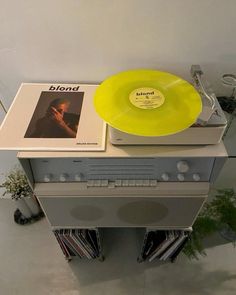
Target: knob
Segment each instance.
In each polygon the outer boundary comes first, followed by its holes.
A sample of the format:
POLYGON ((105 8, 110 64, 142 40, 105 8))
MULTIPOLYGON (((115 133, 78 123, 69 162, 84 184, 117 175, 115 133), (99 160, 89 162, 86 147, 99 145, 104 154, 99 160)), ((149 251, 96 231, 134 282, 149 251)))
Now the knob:
POLYGON ((61 182, 65 182, 67 180, 68 176, 68 175, 64 173, 62 174, 61 174, 59 178, 61 182))
POLYGON ((182 173, 186 173, 189 169, 189 165, 187 161, 182 161, 182 160, 178 162, 177 163, 177 167, 178 171, 182 173))
POLYGON ((193 174, 193 180, 196 181, 200 181, 200 179, 201 179, 199 174, 198 173, 194 173, 196 174, 193 174))
POLYGON ((177 177, 179 181, 184 181, 185 179, 185 178, 184 174, 180 173, 176 175, 178 176, 177 177))
POLYGON ((52 175, 50 174, 46 174, 44 177, 44 182, 50 182, 52 178, 52 175))
POLYGON ((161 176, 162 180, 167 181, 168 181, 170 177, 169 176, 167 173, 163 173, 161 176))
POLYGON ((83 177, 83 174, 82 173, 78 173, 77 175, 76 173, 74 177, 75 181, 81 181, 83 177))

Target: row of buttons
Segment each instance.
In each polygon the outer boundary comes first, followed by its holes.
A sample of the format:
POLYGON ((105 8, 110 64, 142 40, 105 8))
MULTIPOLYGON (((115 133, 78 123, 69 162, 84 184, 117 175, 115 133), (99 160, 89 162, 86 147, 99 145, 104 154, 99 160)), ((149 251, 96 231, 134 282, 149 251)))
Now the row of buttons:
MULTIPOLYGON (((164 173, 161 175, 161 179, 164 181, 169 181, 170 179, 170 175, 168 173, 164 173)), ((200 181, 201 179, 200 175, 198 173, 194 173, 192 176, 193 181, 200 181)), ((182 173, 178 173, 177 175, 177 179, 180 181, 184 181, 185 179, 185 175, 182 173)))
MULTIPOLYGON (((177 169, 179 173, 177 175, 177 180, 180 181, 185 181, 185 175, 184 173, 188 172, 190 168, 190 166, 188 162, 184 160, 182 160, 177 162, 177 169)), ((152 186, 152 180, 123 180, 121 184, 116 186, 152 186)), ((59 175, 59 181, 61 182, 65 182, 69 180, 70 178, 68 174, 67 173, 63 173, 59 175)), ((82 173, 78 173, 74 175, 74 181, 81 181, 84 179, 84 175, 82 173)), ((44 182, 50 182, 54 180, 54 179, 53 175, 49 173, 44 176, 44 182)), ((164 172, 161 176, 161 180, 164 181, 169 181, 171 178, 169 174, 164 172)), ((197 173, 193 173, 192 176, 193 181, 200 181, 200 175, 197 173)), ((117 180, 118 182, 121 180, 117 180)), ((100 185, 101 184, 97 185, 100 186, 100 185)))
POLYGON ((108 180, 89 180, 87 183, 87 187, 107 187, 109 183, 108 180))
POLYGON ((157 185, 157 181, 155 180, 116 180, 115 182, 115 186, 119 187, 120 186, 126 187, 127 186, 131 187, 148 186, 152 186, 152 187, 157 185))
POLYGON ((107 186, 112 188, 117 187, 150 187, 148 186, 154 187, 157 185, 157 181, 155 180, 117 180, 114 182, 108 182, 108 180, 89 180, 87 183, 87 187, 105 187, 107 186))
MULTIPOLYGON (((155 186, 157 181, 155 180, 116 180, 115 182, 115 186, 155 186)), ((108 180, 91 180, 87 183, 91 183, 92 184, 87 186, 107 186, 106 182, 108 182, 108 180)), ((60 182, 65 182, 69 179, 69 175, 67 174, 62 174, 58 177, 60 182)), ((53 178, 52 174, 46 174, 44 177, 44 182, 49 182, 53 181, 53 178)), ((160 178, 164 181, 169 181, 171 176, 167 173, 163 173, 160 178)), ((193 181, 200 181, 201 177, 198 173, 194 173, 192 176, 193 181)), ((180 181, 185 181, 185 176, 183 173, 179 173, 178 175, 177 173, 177 179, 180 181)), ((83 176, 81 174, 77 174, 74 176, 74 180, 80 182, 78 181, 82 181, 83 176)))
MULTIPOLYGON (((65 182, 69 179, 69 175, 65 173, 61 173, 63 174, 60 174, 59 179, 60 182, 65 182)), ((53 181, 53 175, 51 174, 46 174, 44 177, 44 182, 49 182, 53 181)), ((75 174, 74 179, 76 181, 82 181, 83 175, 82 173, 78 173, 80 174, 75 174)))
MULTIPOLYGON (((87 186, 90 187, 104 187, 110 185, 108 186, 115 187, 153 187, 157 186, 158 181, 156 180, 130 180, 124 179, 126 180, 117 180, 114 182, 109 183, 109 181, 107 180, 90 180, 87 182, 87 186)), ((178 174, 177 177, 179 181, 183 181, 185 180, 184 175, 185 174, 178 174)), ((199 181, 200 179, 198 174, 196 174, 194 179, 193 180, 195 181, 199 181)))

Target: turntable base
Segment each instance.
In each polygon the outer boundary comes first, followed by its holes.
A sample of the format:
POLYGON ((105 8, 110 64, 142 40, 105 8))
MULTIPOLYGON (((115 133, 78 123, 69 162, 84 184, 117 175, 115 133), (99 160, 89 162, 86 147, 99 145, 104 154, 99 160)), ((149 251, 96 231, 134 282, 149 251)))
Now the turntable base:
POLYGON ((202 145, 215 144, 219 143, 223 135, 225 128, 224 126, 220 126, 216 127, 191 127, 181 132, 169 136, 155 137, 150 137, 138 136, 125 133, 115 129, 110 126, 109 129, 110 142, 115 145, 175 145, 202 145))
POLYGON ((120 131, 110 126, 109 127, 109 132, 110 142, 115 145, 203 145, 216 144, 220 142, 224 133, 227 123, 225 116, 217 100, 216 102, 216 113, 212 115, 211 119, 209 121, 206 126, 193 126, 181 132, 175 134, 164 136, 149 137, 145 136, 138 136, 120 131))

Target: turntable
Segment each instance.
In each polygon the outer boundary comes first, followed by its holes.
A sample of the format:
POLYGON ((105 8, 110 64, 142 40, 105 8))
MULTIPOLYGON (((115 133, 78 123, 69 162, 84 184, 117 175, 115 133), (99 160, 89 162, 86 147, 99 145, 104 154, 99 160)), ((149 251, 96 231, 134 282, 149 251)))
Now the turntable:
POLYGON ((146 145, 152 144, 169 145, 202 145, 219 143, 223 135, 227 122, 224 114, 212 90, 205 85, 200 66, 194 65, 191 69, 191 74, 194 81, 194 86, 182 79, 169 73, 150 70, 136 70, 123 72, 113 76, 104 81, 96 90, 94 102, 97 113, 108 123, 110 140, 112 144, 121 145, 137 144, 146 145))

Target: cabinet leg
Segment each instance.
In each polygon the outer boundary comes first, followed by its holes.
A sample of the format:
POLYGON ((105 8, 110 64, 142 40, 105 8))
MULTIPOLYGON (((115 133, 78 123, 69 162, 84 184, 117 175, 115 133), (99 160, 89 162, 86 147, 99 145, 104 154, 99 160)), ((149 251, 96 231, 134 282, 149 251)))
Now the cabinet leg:
POLYGON ((138 263, 142 263, 144 261, 142 257, 138 257, 137 260, 138 263))

